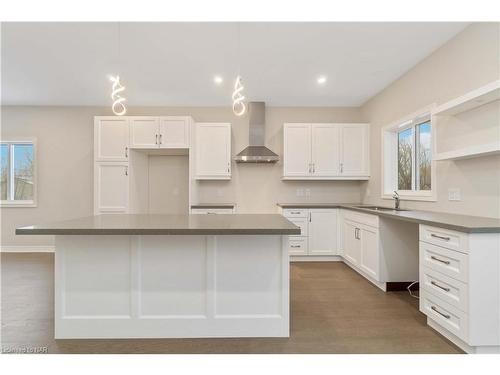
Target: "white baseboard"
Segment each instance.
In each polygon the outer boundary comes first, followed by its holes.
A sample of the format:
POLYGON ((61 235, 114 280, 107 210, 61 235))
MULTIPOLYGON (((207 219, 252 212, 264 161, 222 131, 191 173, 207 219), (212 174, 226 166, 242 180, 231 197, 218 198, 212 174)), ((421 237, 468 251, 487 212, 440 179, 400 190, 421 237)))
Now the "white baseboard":
POLYGON ((37 245, 10 245, 5 246, 0 246, 0 252, 5 253, 53 253, 55 249, 55 245, 47 245, 43 246, 37 245))
POLYGON ((290 256, 290 261, 293 262, 334 262, 343 261, 342 257, 338 256, 290 256))

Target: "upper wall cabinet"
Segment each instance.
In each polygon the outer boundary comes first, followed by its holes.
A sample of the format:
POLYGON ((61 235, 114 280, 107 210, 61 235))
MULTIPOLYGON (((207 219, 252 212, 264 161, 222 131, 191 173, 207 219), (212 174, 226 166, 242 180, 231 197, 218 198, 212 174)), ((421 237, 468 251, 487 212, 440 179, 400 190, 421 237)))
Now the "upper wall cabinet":
POLYGON ((96 117, 94 121, 94 157, 96 161, 127 161, 128 157, 129 135, 129 123, 127 118, 123 118, 112 116, 104 116, 100 117, 96 117))
POLYGON ((196 179, 202 179, 213 180, 218 179, 222 180, 231 178, 231 124, 227 123, 197 123, 195 133, 195 148, 194 146, 196 179))
POLYGON ((283 179, 318 180, 351 179, 368 179, 369 175, 369 124, 304 124, 284 124, 284 172, 283 179))
POLYGON ((145 117, 130 117, 130 147, 136 149, 174 148, 189 148, 189 135, 190 121, 189 117, 180 116, 154 117, 147 116, 145 117))
POLYGON ((343 124, 339 125, 340 135, 340 167, 339 174, 342 176, 369 176, 369 124, 343 124))

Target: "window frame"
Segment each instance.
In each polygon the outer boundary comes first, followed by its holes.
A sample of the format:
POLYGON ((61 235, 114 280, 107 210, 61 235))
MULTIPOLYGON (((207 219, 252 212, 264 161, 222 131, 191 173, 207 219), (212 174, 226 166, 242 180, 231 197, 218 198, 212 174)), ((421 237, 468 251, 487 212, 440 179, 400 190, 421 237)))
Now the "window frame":
POLYGON ((381 192, 381 199, 393 199, 393 192, 397 191, 401 200, 420 201, 437 201, 437 192, 436 163, 434 159, 431 160, 431 190, 415 190, 418 164, 416 154, 417 133, 416 127, 428 120, 431 126, 431 152, 433 157, 436 153, 436 137, 435 122, 432 113, 437 104, 432 104, 402 118, 382 128, 381 133, 381 192), (413 128, 412 147, 413 147, 412 164, 412 190, 398 190, 398 134, 408 128, 413 128))
MULTIPOLYGON (((1 145, 6 144, 10 145, 15 144, 24 144, 33 146, 33 200, 0 200, 0 207, 37 207, 37 190, 38 185, 37 174, 37 142, 36 138, 10 138, 8 139, 1 139, 0 142, 1 145)), ((11 194, 13 170, 11 160, 12 162, 12 158, 13 148, 9 146, 9 161, 8 165, 9 169, 9 191, 8 196, 11 194)))

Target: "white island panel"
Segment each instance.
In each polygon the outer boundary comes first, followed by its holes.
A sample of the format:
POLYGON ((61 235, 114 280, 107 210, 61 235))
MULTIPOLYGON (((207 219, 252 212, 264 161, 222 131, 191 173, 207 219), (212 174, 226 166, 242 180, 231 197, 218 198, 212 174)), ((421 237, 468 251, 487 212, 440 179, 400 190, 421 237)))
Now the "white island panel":
POLYGON ((183 338, 206 337, 289 337, 289 262, 287 248, 288 237, 280 235, 193 235, 189 236, 151 235, 56 235, 56 302, 55 337, 59 339, 82 338, 183 338))

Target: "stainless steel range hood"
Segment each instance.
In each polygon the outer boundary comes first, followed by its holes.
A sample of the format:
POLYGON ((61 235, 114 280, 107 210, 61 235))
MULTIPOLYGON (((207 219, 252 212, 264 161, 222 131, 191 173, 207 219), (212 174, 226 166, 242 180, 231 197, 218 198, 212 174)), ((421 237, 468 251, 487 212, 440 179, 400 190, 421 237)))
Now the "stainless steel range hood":
POLYGON ((265 134, 265 102, 248 102, 249 116, 249 146, 236 155, 235 160, 238 163, 274 163, 279 160, 279 156, 266 147, 264 146, 265 134))

